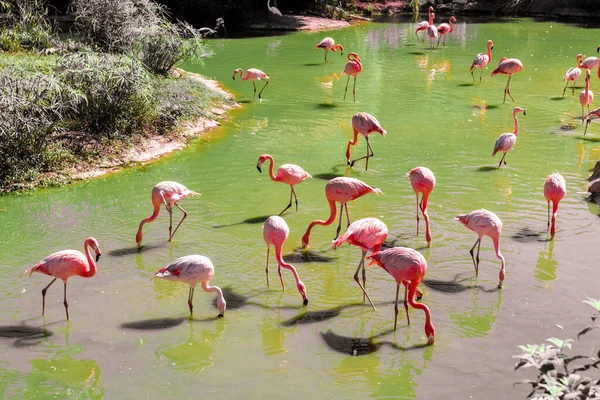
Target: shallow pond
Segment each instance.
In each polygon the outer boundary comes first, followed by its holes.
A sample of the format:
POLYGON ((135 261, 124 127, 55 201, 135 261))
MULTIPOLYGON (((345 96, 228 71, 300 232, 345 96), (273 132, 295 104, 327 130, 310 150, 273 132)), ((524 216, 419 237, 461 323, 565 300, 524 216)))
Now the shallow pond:
MULTIPOLYGON (((511 385, 528 374, 512 371, 518 344, 540 343, 548 337, 572 338, 587 322, 592 309, 581 302, 587 297, 600 297, 597 242, 600 226, 597 207, 584 201, 587 175, 600 155, 600 126, 592 125, 584 138, 577 95, 584 81, 580 78, 576 96, 561 97, 563 76, 579 52, 594 56, 600 31, 549 22, 514 20, 495 23, 459 23, 444 48, 432 50, 415 42, 414 23, 370 23, 339 31, 214 41, 209 44, 216 54, 202 67, 186 66, 224 82, 244 107, 231 113, 231 120, 185 149, 148 165, 68 187, 0 197, 0 293, 2 316, 0 322, 0 398, 150 398, 211 396, 217 398, 523 398, 527 389, 511 385), (369 268, 367 287, 379 310, 362 303, 361 292, 352 278, 361 250, 347 245, 333 252, 330 248, 336 225, 314 228, 309 255, 299 250, 302 234, 312 219, 326 219, 329 209, 323 192, 328 178, 350 175, 384 191, 384 196, 368 195, 348 205, 351 218, 378 217, 389 226, 388 244, 419 248, 429 261, 423 300, 431 309, 436 330, 436 345, 424 347, 423 312, 412 310, 412 325, 407 327, 401 306, 398 331, 392 332, 395 282, 380 267, 369 268), (296 186, 301 209, 284 214, 292 232, 284 248, 285 258, 295 265, 308 289, 309 305, 305 308, 286 270, 287 292, 280 290, 273 267, 270 290, 266 288, 264 270, 266 251, 261 230, 263 220, 286 206, 290 189, 255 170, 259 154, 272 153, 277 167, 285 162, 301 165, 315 178, 296 186), (49 290, 45 321, 40 316, 40 291, 51 279, 41 275, 18 279, 19 274, 52 252, 67 248, 80 249, 86 236, 96 236, 103 252, 97 275, 91 279, 73 278, 69 284, 71 322, 65 322, 60 282, 49 290), (521 58, 525 69, 512 78, 511 88, 517 104, 527 109, 516 146, 507 156, 508 166, 496 169, 499 157, 491 158, 496 136, 513 130, 512 103, 501 104, 506 76, 489 77, 492 67, 484 72, 483 83, 473 85, 468 67, 490 38, 494 41, 492 66, 503 56, 521 58), (217 272, 212 283, 225 288, 228 309, 224 319, 216 319, 214 295, 195 290, 195 320, 188 321, 187 285, 150 279, 155 271, 180 256, 198 253, 212 258, 217 272), (155 183, 174 179, 203 195, 180 202, 190 214, 170 245, 167 241, 168 213, 145 227, 143 252, 136 252, 134 237, 139 221, 151 214, 150 192, 155 183), (475 278, 469 251, 477 236, 452 218, 480 207, 494 211, 505 223, 500 247, 508 263, 504 289, 496 290, 500 262, 494 257, 489 238, 483 240, 479 278, 475 278), (389 134, 370 136, 375 154, 366 172, 361 161, 351 170, 345 166, 345 144, 352 137, 351 116, 360 110, 375 115, 389 134), (426 249, 423 233, 416 238, 414 194, 405 173, 422 164, 435 172, 438 182, 429 202, 434 246, 426 249), (342 100, 346 78, 338 79, 347 58, 330 52, 328 65, 313 47, 327 34, 361 56, 364 69, 357 81, 357 103, 342 100), (542 194, 544 178, 556 170, 566 178, 568 194, 560 205, 556 240, 546 241, 546 203, 542 194), (261 103, 251 101, 252 83, 230 80, 234 68, 260 68, 272 76, 261 103)), ((585 355, 592 345, 593 332, 575 345, 585 355)), ((366 145, 362 137, 352 156, 364 155, 366 145)), ((592 91, 599 82, 594 70, 592 91)))

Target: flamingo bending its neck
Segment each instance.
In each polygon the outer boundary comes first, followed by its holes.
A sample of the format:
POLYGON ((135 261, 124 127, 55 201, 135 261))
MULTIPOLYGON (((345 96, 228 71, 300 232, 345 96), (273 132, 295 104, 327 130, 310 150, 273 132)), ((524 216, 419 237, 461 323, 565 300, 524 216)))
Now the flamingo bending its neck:
POLYGON ((588 114, 590 112, 589 107, 592 102, 593 102, 594 96, 593 91, 589 90, 590 82, 590 71, 589 68, 586 72, 585 86, 585 90, 580 93, 579 101, 582 107, 582 123, 583 125, 584 117, 584 106, 587 106, 588 110, 588 114))
POLYGON ((563 199, 566 193, 566 186, 565 181, 561 174, 556 172, 547 177, 544 183, 544 196, 546 199, 548 206, 548 223, 547 225, 550 230, 551 237, 554 238, 556 230, 556 219, 559 202, 563 199), (550 202, 553 202, 552 213, 552 217, 550 214, 550 202))
POLYGON ((369 142, 369 135, 374 132, 380 133, 382 136, 386 136, 386 132, 382 127, 378 120, 373 116, 367 113, 359 112, 352 117, 352 121, 353 133, 354 135, 352 140, 348 142, 347 146, 346 155, 347 162, 350 167, 354 166, 355 162, 366 158, 366 165, 365 170, 368 170, 368 164, 369 158, 373 156, 374 154, 369 142), (360 133, 365 137, 367 145, 367 152, 366 156, 350 161, 350 147, 358 145, 358 134, 360 133))
POLYGON ((255 98, 257 89, 255 83, 256 80, 264 80, 265 84, 259 93, 258 98, 259 96, 259 101, 262 101, 261 95, 264 90, 268 84, 270 79, 268 75, 259 69, 251 68, 247 70, 244 77, 244 72, 242 68, 237 68, 234 72, 232 77, 234 81, 236 76, 239 72, 242 81, 250 80, 252 81, 254 90, 253 99, 255 98))
POLYGON ((513 115, 515 127, 513 133, 504 133, 497 138, 494 149, 492 156, 493 156, 500 151, 504 153, 499 163, 498 168, 500 168, 503 161, 506 166, 506 162, 505 158, 508 151, 510 151, 516 142, 519 130, 519 126, 517 116, 517 112, 523 112, 524 115, 526 115, 526 110, 520 107, 515 107, 513 110, 513 115))
POLYGON ((440 24, 437 28, 438 36, 438 41, 436 46, 439 46, 439 42, 442 36, 444 37, 443 45, 445 46, 446 39, 446 35, 451 33, 453 31, 454 27, 453 23, 456 23, 456 18, 452 15, 449 20, 449 24, 445 23, 440 24))
POLYGON ((328 51, 330 51, 334 52, 338 50, 341 50, 341 55, 343 55, 344 49, 344 47, 340 44, 335 44, 334 39, 330 37, 325 37, 321 42, 315 46, 315 49, 322 48, 324 49, 325 57, 325 63, 328 63, 327 56, 328 51))
POLYGON ((510 92, 510 82, 513 74, 521 71, 523 67, 521 61, 515 58, 509 59, 502 57, 498 65, 491 74, 491 78, 497 74, 505 74, 509 76, 507 83, 504 90, 504 99, 503 103, 505 103, 507 92, 514 103, 514 99, 510 92))
POLYGON ((488 65, 492 58, 491 50, 493 50, 493 44, 492 40, 488 40, 487 45, 487 53, 479 53, 475 58, 470 68, 470 71, 473 78, 473 82, 475 82, 474 73, 475 68, 481 68, 480 79, 480 84, 482 80, 483 69, 488 65))
POLYGON ((600 79, 600 59, 596 57, 588 57, 582 61, 581 64, 580 68, 589 70, 590 72, 594 69, 598 67, 598 76, 600 79))
POLYGON ((354 77, 353 95, 355 104, 356 100, 356 82, 357 76, 363 69, 360 57, 357 53, 352 52, 347 55, 349 61, 346 63, 345 68, 342 72, 342 74, 346 74, 348 76, 347 83, 345 89, 344 100, 345 100, 347 92, 350 77, 354 77))
POLYGON ((414 308, 424 310, 426 319, 424 328, 428 346, 433 344, 435 339, 435 329, 432 323, 430 310, 426 305, 415 301, 415 294, 418 290, 418 286, 426 274, 427 268, 427 262, 421 253, 413 249, 404 247, 396 247, 377 252, 368 257, 371 261, 368 266, 375 264, 381 267, 396 280, 397 285, 395 305, 394 310, 395 314, 394 325, 394 332, 397 327, 398 305, 399 292, 401 283, 405 286, 405 297, 404 302, 408 323, 410 326, 410 319, 408 311, 408 303, 414 308))
POLYGON ((499 243, 501 233, 503 225, 501 220, 493 213, 484 209, 480 209, 470 213, 457 215, 454 219, 459 221, 468 228, 477 233, 478 238, 470 251, 474 265, 476 275, 478 277, 479 255, 481 240, 483 236, 488 236, 492 239, 496 255, 501 261, 501 268, 499 274, 499 281, 498 288, 502 288, 503 281, 505 277, 505 260, 500 252, 499 243), (474 256, 474 247, 478 246, 476 258, 474 256))
POLYGON ((588 127, 591 121, 596 119, 600 118, 600 108, 597 108, 597 109, 590 111, 585 118, 586 124, 585 130, 584 133, 584 137, 587 132, 588 127))
POLYGON ((21 275, 29 274, 29 276, 36 272, 55 277, 42 291, 42 317, 45 313, 45 296, 48 289, 58 278, 64 281, 64 304, 67 320, 69 320, 68 304, 67 299, 67 282, 70 277, 75 276, 80 276, 86 278, 93 277, 97 271, 96 262, 100 259, 101 253, 98 242, 95 238, 90 237, 84 240, 84 249, 85 255, 79 251, 75 250, 66 250, 57 252, 50 255, 31 268, 24 271, 21 275), (90 255, 90 247, 95 253, 95 258, 90 255))
POLYGON ((202 289, 206 292, 217 292, 217 299, 218 317, 223 317, 226 309, 226 302, 224 298, 222 290, 218 287, 209 285, 210 281, 214 276, 214 267, 210 259, 201 255, 188 255, 177 259, 171 263, 166 267, 160 269, 155 273, 154 277, 172 281, 177 281, 186 283, 190 285, 188 300, 188 304, 190 312, 190 320, 193 315, 193 296, 196 285, 200 282, 202 289))
POLYGON ((430 220, 427 211, 428 199, 435 186, 436 181, 433 172, 429 169, 425 167, 416 167, 406 174, 410 178, 411 185, 416 195, 417 213, 416 212, 417 228, 417 237, 419 233, 419 208, 421 211, 426 223, 426 240, 429 248, 431 246, 431 241, 430 220), (421 201, 419 204, 419 193, 422 194, 421 201))
POLYGON ((416 34, 419 43, 421 43, 421 40, 418 34, 419 31, 426 31, 429 25, 429 22, 431 14, 434 10, 434 9, 431 5, 428 10, 428 20, 426 21, 421 21, 418 25, 415 31, 415 36, 416 34))
POLYGON ((572 92, 574 96, 575 82, 581 75, 581 61, 583 58, 583 54, 578 54, 576 59, 577 61, 577 67, 572 67, 567 71, 562 79, 566 82, 563 92, 562 97, 564 97, 566 89, 570 81, 574 82, 573 83, 572 88, 572 92))
POLYGON ((336 217, 336 202, 340 202, 340 215, 339 222, 334 240, 338 238, 341 228, 342 218, 344 207, 346 211, 347 225, 350 226, 349 214, 347 207, 347 202, 351 201, 370 193, 375 193, 378 195, 384 194, 380 189, 374 188, 357 179, 346 177, 338 177, 330 180, 327 184, 325 190, 326 197, 330 208, 330 217, 326 220, 315 220, 310 223, 302 238, 303 247, 309 247, 310 235, 312 230, 315 225, 320 225, 327 226, 333 223, 336 217))
POLYGON ((304 284, 301 280, 294 266, 284 261, 282 254, 282 248, 285 241, 289 235, 289 228, 284 219, 278 216, 270 216, 263 226, 263 236, 264 240, 267 245, 267 259, 265 273, 266 271, 267 287, 269 287, 269 272, 268 274, 270 247, 271 245, 275 247, 276 258, 278 262, 278 271, 283 291, 285 291, 285 287, 281 271, 281 267, 282 267, 291 271, 296 282, 297 288, 303 299, 303 304, 305 307, 308 303, 308 298, 306 292, 306 288, 304 284))
POLYGON ((154 208, 153 214, 149 217, 142 220, 139 226, 136 236, 136 241, 138 249, 142 247, 142 229, 145 223, 154 221, 157 217, 159 215, 160 207, 163 203, 169 214, 170 219, 169 232, 169 242, 171 241, 179 227, 187 217, 188 214, 177 202, 189 196, 200 196, 200 194, 188 189, 183 185, 179 183, 171 181, 164 181, 157 184, 152 191, 152 201, 154 208), (184 214, 182 219, 176 227, 174 231, 172 231, 172 209, 173 205, 179 208, 184 214))
POLYGON ((281 182, 290 185, 291 190, 289 203, 285 209, 278 214, 281 215, 292 206, 292 198, 295 198, 296 210, 298 212, 298 200, 294 188, 295 185, 300 183, 308 178, 312 178, 312 176, 299 166, 292 164, 284 164, 279 167, 277 171, 277 175, 274 175, 274 161, 272 155, 264 154, 259 157, 257 165, 258 171, 262 173, 261 166, 268 159, 270 163, 269 168, 269 175, 272 181, 281 182))

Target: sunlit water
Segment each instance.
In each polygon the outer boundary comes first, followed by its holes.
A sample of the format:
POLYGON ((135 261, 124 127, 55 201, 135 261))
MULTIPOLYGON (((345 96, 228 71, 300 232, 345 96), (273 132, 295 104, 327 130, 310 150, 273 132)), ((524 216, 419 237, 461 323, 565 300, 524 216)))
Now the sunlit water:
MULTIPOLYGON (((594 124, 584 139, 577 96, 561 98, 563 73, 574 64, 576 54, 594 55, 599 31, 552 23, 517 20, 503 23, 458 24, 446 47, 431 51, 415 41, 413 23, 374 23, 337 31, 209 42, 215 54, 204 67, 186 66, 223 82, 244 108, 231 112, 231 120, 185 149, 154 163, 64 188, 0 197, 0 291, 0 398, 164 398, 195 398, 207 396, 219 398, 518 398, 526 389, 511 385, 528 374, 512 372, 518 344, 540 342, 549 337, 573 337, 587 322, 591 309, 580 300, 598 296, 597 238, 600 231, 597 207, 584 201, 587 175, 600 155, 600 127, 594 124), (329 248, 336 226, 314 228, 309 261, 299 250, 301 236, 311 219, 326 219, 329 210, 323 192, 328 178, 351 175, 383 190, 386 196, 368 195, 349 205, 351 219, 378 217, 390 227, 389 244, 413 247, 425 253, 429 267, 422 300, 431 308, 436 329, 436 345, 424 349, 423 312, 411 310, 412 325, 407 327, 402 305, 397 333, 392 331, 395 282, 377 266, 368 271, 367 288, 379 311, 372 311, 352 277, 361 252, 356 247, 329 248), (258 155, 272 153, 277 167, 285 162, 301 165, 315 178, 296 186, 301 209, 284 214, 292 232, 283 250, 307 286, 310 304, 303 308, 289 272, 283 271, 288 291, 281 291, 274 267, 271 271, 271 288, 267 291, 264 271, 266 252, 261 230, 262 221, 286 206, 290 189, 255 170, 258 155), (65 323, 60 281, 49 290, 44 335, 40 291, 51 279, 37 274, 28 279, 17 275, 52 252, 68 248, 80 249, 86 236, 96 236, 103 252, 98 273, 93 279, 73 278, 69 284, 71 323, 65 323), (501 104, 506 76, 489 77, 492 67, 484 72, 483 84, 472 85, 468 67, 490 38, 494 41, 492 66, 503 56, 521 58, 525 68, 511 80, 516 104, 527 109, 516 146, 507 156, 508 166, 496 169, 499 157, 490 157, 497 135, 513 130, 512 103, 501 104), (150 279, 155 271, 180 256, 197 253, 209 256, 217 267, 213 283, 225 289, 229 307, 224 319, 216 319, 214 295, 195 290, 195 320, 188 321, 187 286, 150 279), (168 214, 163 211, 155 222, 146 226, 143 252, 136 252, 134 238, 139 221, 151 214, 150 192, 155 182, 174 179, 203 195, 180 202, 190 215, 170 245, 167 241, 168 214), (508 262, 504 290, 496 290, 499 266, 487 237, 483 240, 479 279, 475 278, 469 251, 477 236, 452 218, 481 207, 494 211, 505 223, 500 247, 508 262), (350 171, 345 164, 345 144, 351 137, 351 116, 360 110, 377 116, 389 135, 370 137, 375 154, 366 173, 362 161, 350 171), (419 164, 431 168, 438 180, 429 205, 434 247, 426 249, 423 233, 415 238, 415 198, 405 173, 419 164), (357 80, 357 103, 342 100, 346 78, 338 79, 346 58, 330 52, 328 65, 313 47, 326 34, 362 56, 364 70, 357 80), (566 177, 568 194, 560 206, 555 242, 546 242, 546 204, 542 194, 544 178, 554 170, 566 177), (272 76, 261 103, 251 101, 252 83, 230 80, 234 68, 260 68, 272 76)), ((352 157, 363 156, 366 146, 362 137, 352 157)), ((586 337, 579 346, 585 355, 593 343, 586 337)), ((592 91, 599 82, 594 71, 592 91)))

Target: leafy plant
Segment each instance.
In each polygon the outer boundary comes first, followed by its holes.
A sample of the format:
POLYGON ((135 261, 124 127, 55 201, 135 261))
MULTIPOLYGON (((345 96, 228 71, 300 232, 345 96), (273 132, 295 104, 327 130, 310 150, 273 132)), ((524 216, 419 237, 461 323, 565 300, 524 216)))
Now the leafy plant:
MULTIPOLYGON (((600 360, 595 358, 580 355, 568 356, 564 350, 571 349, 573 340, 569 339, 563 340, 556 338, 548 338, 546 344, 519 346, 523 353, 514 357, 518 359, 515 370, 532 367, 538 370, 537 380, 524 380, 516 383, 526 383, 532 385, 532 391, 527 395, 528 399, 540 400, 544 399, 573 400, 600 399, 600 379, 587 377, 579 373, 600 367, 600 360)), ((588 297, 584 302, 595 308, 596 312, 591 316, 592 324, 586 327, 578 334, 578 338, 597 327, 596 320, 600 314, 600 301, 588 297)), ((596 355, 600 358, 600 351, 596 355)))
POLYGON ((42 0, 8 0, 10 1, 0 2, 0 12, 3 8, 8 11, 6 19, 0 28, 0 50, 13 52, 23 50, 42 50, 48 47, 52 34, 51 27, 47 17, 47 10, 44 6, 42 0))

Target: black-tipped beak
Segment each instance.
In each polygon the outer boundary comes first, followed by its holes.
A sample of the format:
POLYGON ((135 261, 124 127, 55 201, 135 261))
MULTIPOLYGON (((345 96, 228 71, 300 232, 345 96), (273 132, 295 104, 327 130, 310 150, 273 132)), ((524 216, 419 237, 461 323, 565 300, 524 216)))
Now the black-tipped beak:
POLYGON ((260 164, 259 166, 258 164, 257 167, 256 167, 259 172, 262 173, 261 168, 260 164))
POLYGON ((223 318, 225 316, 222 314, 218 314, 219 319, 220 318, 223 318))
POLYGON ((524 109, 523 114, 526 115, 526 110, 525 111, 524 109))
POLYGON ((232 76, 232 78, 235 82, 235 76, 232 76))
POLYGON ((490 48, 490 50, 493 50, 494 48, 493 44, 490 48))
POLYGON ((600 52, 600 46, 598 46, 597 51, 599 54, 600 52))
POLYGON ((99 259, 101 255, 101 254, 97 254, 96 257, 96 261, 97 263, 99 259))
POLYGON ((305 306, 309 305, 308 304, 308 299, 304 299, 303 304, 305 306))

